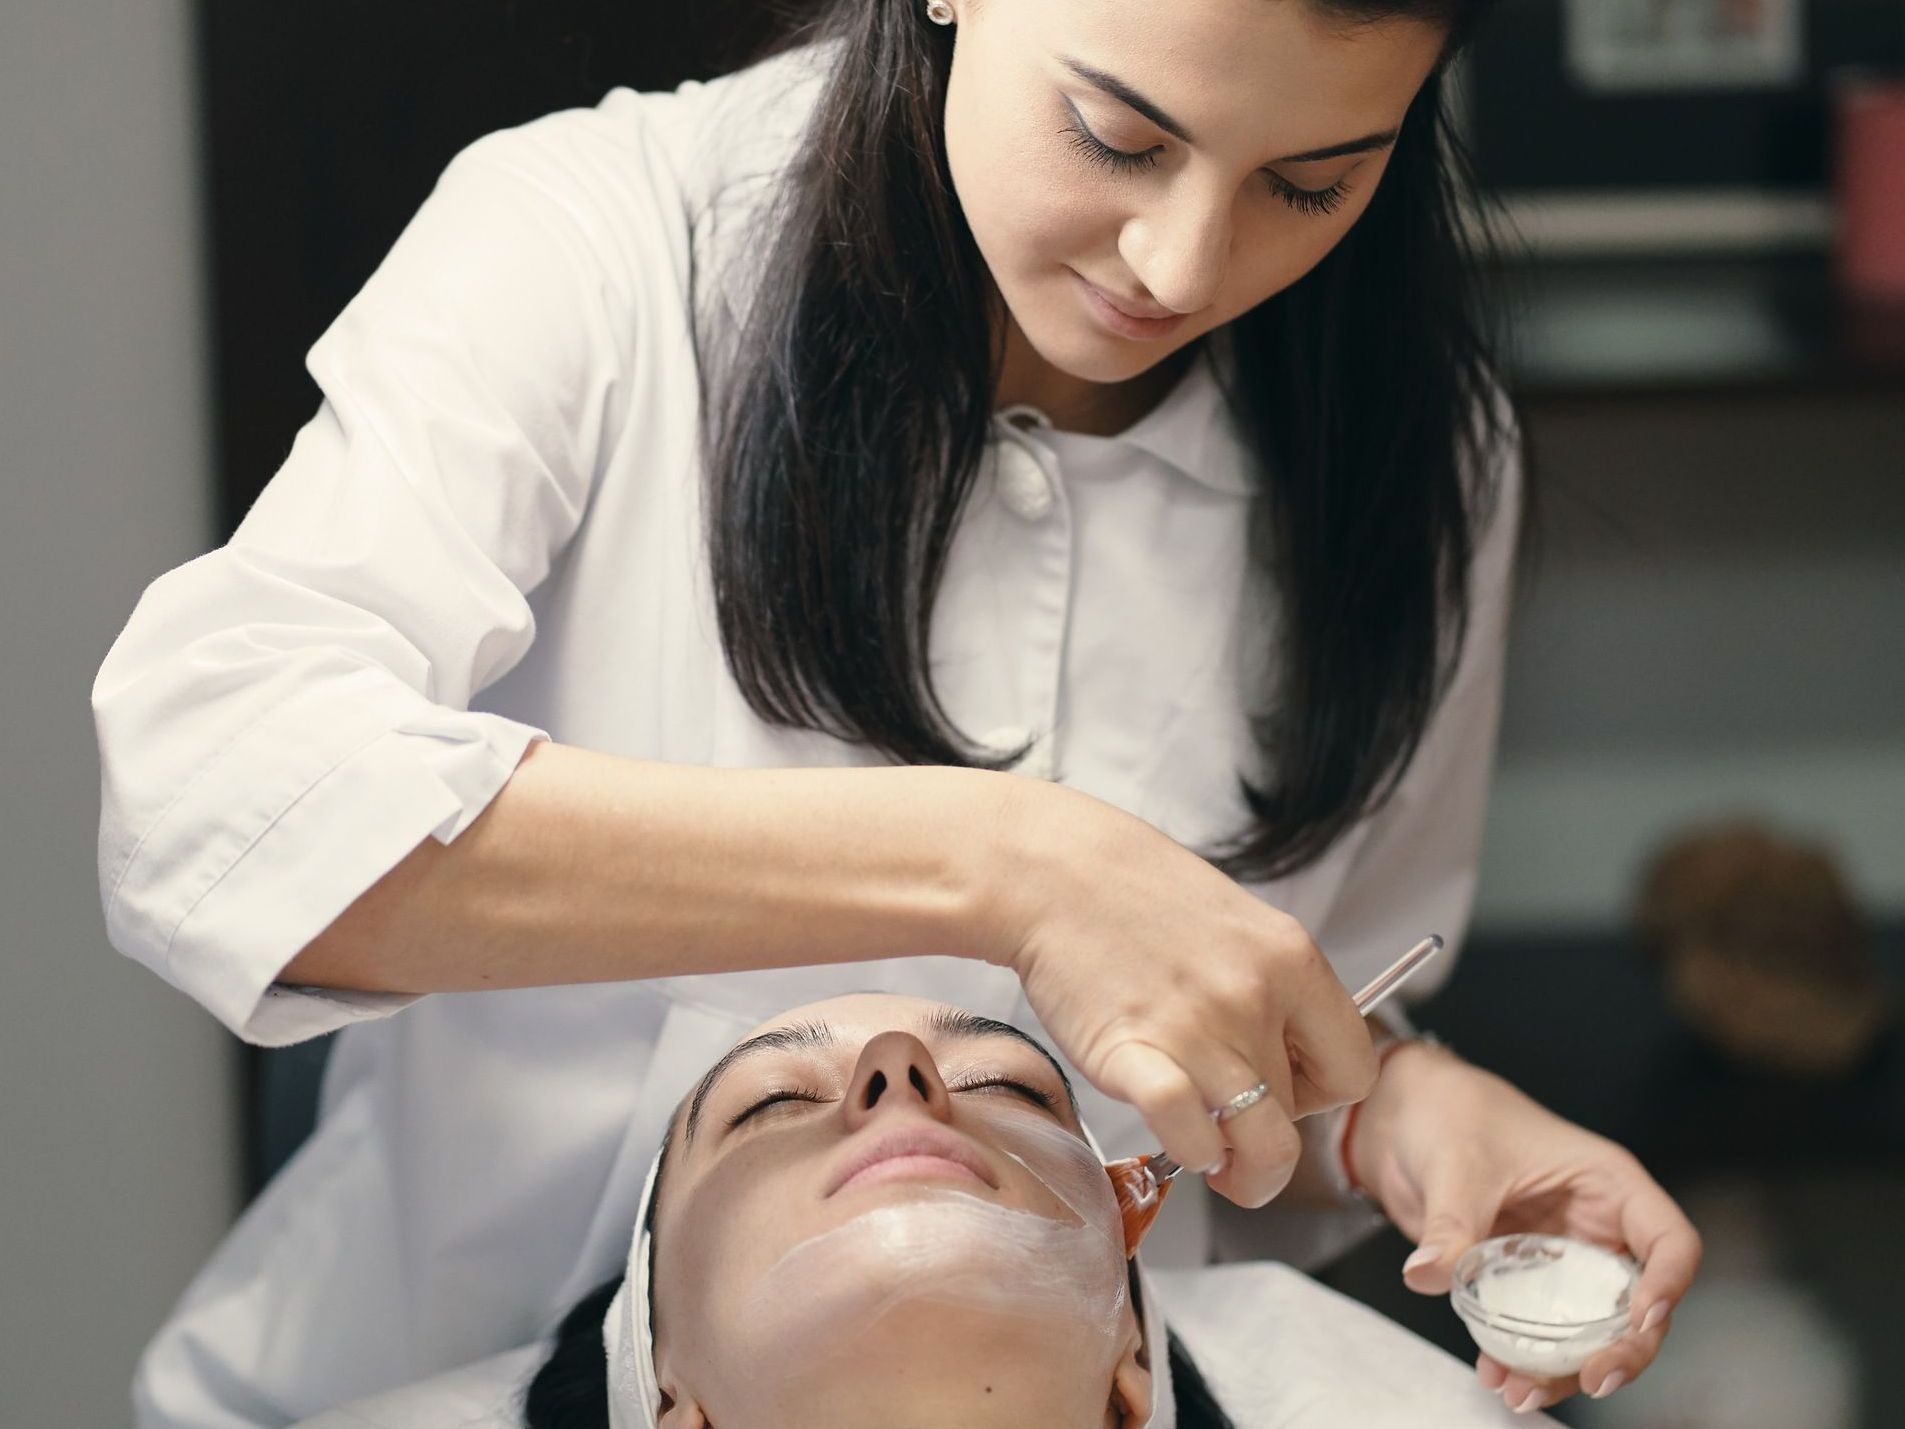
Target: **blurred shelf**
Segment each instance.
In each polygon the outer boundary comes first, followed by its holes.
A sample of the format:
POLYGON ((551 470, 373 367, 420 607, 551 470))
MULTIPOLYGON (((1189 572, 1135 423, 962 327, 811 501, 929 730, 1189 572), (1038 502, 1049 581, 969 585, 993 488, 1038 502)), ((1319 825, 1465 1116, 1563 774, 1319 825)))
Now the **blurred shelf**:
POLYGON ((1836 292, 1829 257, 1814 252, 1745 256, 1577 257, 1531 259, 1502 266, 1488 281, 1509 309, 1513 371, 1520 396, 1535 400, 1688 395, 1767 395, 1787 392, 1905 394, 1905 307, 1856 303, 1836 292))

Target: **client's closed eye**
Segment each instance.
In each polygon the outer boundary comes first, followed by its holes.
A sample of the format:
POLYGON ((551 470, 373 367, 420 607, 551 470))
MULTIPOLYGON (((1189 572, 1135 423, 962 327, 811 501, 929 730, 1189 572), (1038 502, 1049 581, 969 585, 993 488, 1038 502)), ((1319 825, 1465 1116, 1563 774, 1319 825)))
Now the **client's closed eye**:
POLYGON ((830 1099, 818 1092, 800 1088, 784 1088, 769 1093, 750 1105, 727 1121, 726 1126, 730 1131, 772 1107, 783 1103, 796 1102, 823 1103, 830 1099))
MULTIPOLYGON (((1057 1113, 1057 1101, 1052 1095, 1016 1078, 1000 1075, 982 1075, 966 1079, 947 1087, 950 1092, 976 1092, 991 1089, 1004 1089, 1022 1097, 1049 1112, 1057 1113)), ((819 1092, 804 1088, 793 1087, 777 1089, 764 1095, 727 1121, 726 1126, 729 1132, 776 1105, 793 1102, 824 1103, 832 1099, 819 1092)))
POLYGON ((1002 1075, 975 1075, 947 1085, 950 1092, 980 1091, 993 1088, 1004 1089, 1022 1097, 1049 1112, 1056 1113, 1058 1108, 1057 1100, 1049 1093, 1018 1079, 1002 1075))

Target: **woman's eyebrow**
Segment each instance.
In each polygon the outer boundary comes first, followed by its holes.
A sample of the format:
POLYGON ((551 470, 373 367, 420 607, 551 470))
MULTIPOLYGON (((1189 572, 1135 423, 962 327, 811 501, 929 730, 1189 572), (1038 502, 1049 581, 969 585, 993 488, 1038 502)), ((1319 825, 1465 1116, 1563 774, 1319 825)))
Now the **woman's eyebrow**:
POLYGON ((1123 103, 1169 134, 1187 144, 1195 143, 1186 129, 1152 102, 1117 78, 1071 57, 1061 57, 1061 62, 1076 75, 1111 97, 1123 103))
POLYGON ((691 1144, 698 1129, 704 1105, 723 1076, 737 1064, 768 1050, 822 1049, 834 1046, 837 1040, 834 1030, 826 1024, 807 1022, 771 1030, 737 1044, 719 1059, 699 1081, 690 1097, 684 1143, 691 1144))
MULTIPOLYGON (((1061 57, 1061 62, 1076 75, 1112 98, 1126 105, 1172 136, 1187 144, 1196 143, 1185 127, 1140 93, 1118 78, 1071 57, 1061 57)), ((1392 128, 1374 132, 1357 138, 1289 155, 1270 161, 1274 164, 1315 162, 1384 148, 1395 142, 1400 129, 1392 128)))
POLYGON ((1390 128, 1340 143, 1281 157, 1272 163, 1303 163, 1320 161, 1385 148, 1393 144, 1399 135, 1399 128, 1390 128))

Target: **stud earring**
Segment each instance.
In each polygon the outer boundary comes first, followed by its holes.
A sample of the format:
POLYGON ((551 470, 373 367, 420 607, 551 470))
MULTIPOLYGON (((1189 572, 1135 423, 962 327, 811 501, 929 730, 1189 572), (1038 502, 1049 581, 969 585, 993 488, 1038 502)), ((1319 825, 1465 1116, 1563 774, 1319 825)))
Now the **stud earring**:
POLYGON ((930 0, 926 7, 926 14, 933 23, 943 26, 951 25, 955 18, 955 14, 948 0, 930 0))

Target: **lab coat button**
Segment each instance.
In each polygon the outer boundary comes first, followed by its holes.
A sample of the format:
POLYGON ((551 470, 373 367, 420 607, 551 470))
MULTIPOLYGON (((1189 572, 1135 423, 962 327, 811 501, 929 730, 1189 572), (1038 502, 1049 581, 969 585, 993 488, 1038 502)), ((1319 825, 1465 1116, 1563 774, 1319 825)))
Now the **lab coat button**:
POLYGON ((996 480, 1001 500, 1013 514, 1027 521, 1039 521, 1050 513, 1055 503, 1055 496, 1050 479, 1036 457, 1013 443, 999 451, 996 480))
POLYGON ((1022 726, 1011 725, 993 729, 983 736, 983 744, 996 753, 1001 755, 1015 751, 1030 738, 1030 730, 1022 726))
MULTIPOLYGON (((1051 739, 1047 737, 1035 741, 1015 765, 1009 766, 1010 772, 1037 779, 1050 779, 1053 774, 1053 763, 1051 755, 1051 739)), ((997 755, 1003 756, 1018 750, 1032 738, 1032 731, 1023 726, 1005 726, 990 731, 984 736, 983 743, 997 755)))
POLYGON ((1041 429, 1050 429, 1053 425, 1050 418, 1041 410, 1031 404, 1015 403, 999 410, 996 415, 1008 423, 1022 430, 1041 429))

